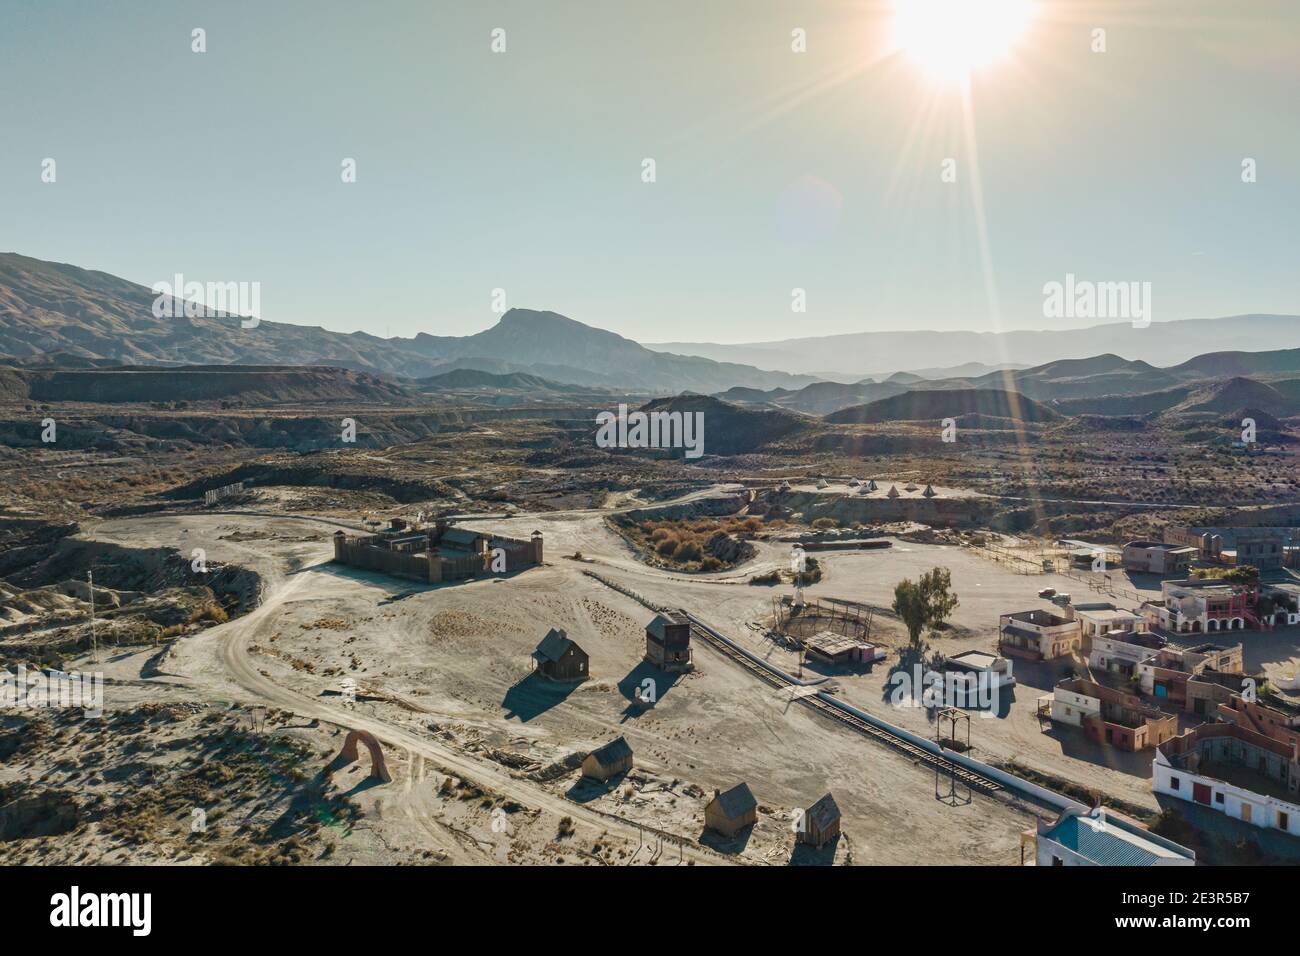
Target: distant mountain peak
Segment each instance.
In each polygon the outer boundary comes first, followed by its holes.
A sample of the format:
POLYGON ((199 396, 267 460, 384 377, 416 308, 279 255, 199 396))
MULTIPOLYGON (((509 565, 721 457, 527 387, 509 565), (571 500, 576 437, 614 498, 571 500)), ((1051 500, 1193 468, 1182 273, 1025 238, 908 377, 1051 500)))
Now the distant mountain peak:
POLYGON ((157 318, 151 310, 155 295, 149 287, 101 273, 13 254, 0 254, 0 355, 32 360, 57 351, 89 364, 103 359, 137 365, 184 364, 248 365, 331 365, 415 379, 475 365, 488 372, 533 374, 546 380, 641 393, 675 394, 686 389, 709 393, 737 386, 764 388, 807 385, 814 377, 650 351, 630 339, 547 310, 511 308, 490 328, 469 336, 438 336, 421 333, 412 338, 381 338, 366 332, 346 334, 265 319, 253 328, 242 328, 230 318, 157 318))

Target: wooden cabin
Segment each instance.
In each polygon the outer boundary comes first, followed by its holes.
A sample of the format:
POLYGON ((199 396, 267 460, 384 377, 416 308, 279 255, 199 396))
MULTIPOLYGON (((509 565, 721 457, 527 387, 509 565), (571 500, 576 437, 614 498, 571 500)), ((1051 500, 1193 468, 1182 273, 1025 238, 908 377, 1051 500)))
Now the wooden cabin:
POLYGON ((841 813, 832 795, 829 792, 804 812, 801 826, 796 835, 796 842, 819 848, 838 837, 841 831, 841 813))
POLYGON ((743 782, 725 792, 715 791, 714 796, 705 807, 705 827, 730 838, 734 836, 746 827, 757 823, 757 802, 747 785, 743 782))
POLYGON ((656 615, 646 628, 646 647, 645 660, 665 671, 686 671, 692 667, 692 652, 690 644, 690 621, 682 611, 656 615))
POLYGON ((589 656, 574 642, 569 638, 563 629, 551 629, 538 645, 532 656, 536 664, 536 672, 550 679, 560 681, 582 681, 589 677, 589 656))
POLYGON ((613 741, 591 752, 582 762, 582 777, 604 782, 631 770, 633 765, 633 752, 624 737, 620 736, 613 741))

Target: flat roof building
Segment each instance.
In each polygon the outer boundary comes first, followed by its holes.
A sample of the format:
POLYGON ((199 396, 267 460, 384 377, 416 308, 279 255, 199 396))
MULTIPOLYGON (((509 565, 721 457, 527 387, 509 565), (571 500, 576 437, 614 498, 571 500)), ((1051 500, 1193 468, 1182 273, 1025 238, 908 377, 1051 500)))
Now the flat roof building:
POLYGON ((1188 682, 1205 675, 1219 674, 1240 677, 1244 672, 1244 654, 1242 645, 1227 647, 1211 644, 1204 644, 1189 648, 1165 647, 1138 664, 1137 673, 1142 693, 1186 708, 1188 699, 1188 682))
POLYGON ((1082 604, 1071 604, 1066 610, 1067 616, 1079 622, 1082 636, 1085 640, 1114 631, 1122 632, 1145 631, 1147 627, 1143 617, 1136 612, 1121 609, 1108 602, 1097 602, 1082 604))
POLYGON ((1082 649, 1082 628, 1078 621, 1056 615, 1042 609, 1035 609, 1001 615, 998 649, 1000 653, 1037 661, 1049 660, 1069 656, 1082 649))
POLYGON ((1140 664, 1151 657, 1153 651, 1157 651, 1167 646, 1167 640, 1163 637, 1147 631, 1129 632, 1119 632, 1112 631, 1090 637, 1088 663, 1093 670, 1103 670, 1128 678, 1134 677, 1140 664))
POLYGON ((810 658, 832 666, 845 667, 857 664, 872 664, 887 657, 886 652, 872 644, 850 637, 824 631, 804 640, 804 648, 810 658))
POLYGON ((1083 728, 1088 739, 1096 743, 1129 751, 1137 751, 1157 746, 1178 733, 1178 717, 1144 703, 1141 698, 1085 679, 1067 679, 1058 683, 1053 692, 1050 713, 1053 721, 1083 728))
POLYGON ((1179 633, 1215 633, 1220 631, 1262 627, 1258 613, 1259 596, 1256 586, 1211 578, 1178 579, 1161 582, 1162 596, 1160 602, 1148 601, 1141 605, 1149 626, 1179 633))
POLYGON ((1277 829, 1300 836, 1300 768, 1295 747, 1231 723, 1206 723, 1164 743, 1157 750, 1153 763, 1152 792, 1199 804, 1257 827, 1277 829))
POLYGON ((1173 575, 1186 573, 1198 551, 1194 548, 1167 544, 1163 542, 1147 540, 1131 541, 1124 545, 1122 557, 1124 568, 1131 571, 1164 575, 1173 575))

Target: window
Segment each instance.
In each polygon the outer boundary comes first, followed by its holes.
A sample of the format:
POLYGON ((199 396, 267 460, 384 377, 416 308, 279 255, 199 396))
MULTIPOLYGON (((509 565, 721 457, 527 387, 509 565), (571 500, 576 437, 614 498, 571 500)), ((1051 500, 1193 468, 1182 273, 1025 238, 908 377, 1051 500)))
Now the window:
POLYGON ((1219 804, 1224 804, 1225 800, 1224 794, 1221 792, 1215 792, 1215 802, 1219 804))
POLYGON ((1289 830, 1289 815, 1284 812, 1278 812, 1278 828, 1285 830, 1289 830))
POLYGON ((1170 788, 1173 790, 1181 790, 1181 779, 1175 776, 1170 776, 1170 788))

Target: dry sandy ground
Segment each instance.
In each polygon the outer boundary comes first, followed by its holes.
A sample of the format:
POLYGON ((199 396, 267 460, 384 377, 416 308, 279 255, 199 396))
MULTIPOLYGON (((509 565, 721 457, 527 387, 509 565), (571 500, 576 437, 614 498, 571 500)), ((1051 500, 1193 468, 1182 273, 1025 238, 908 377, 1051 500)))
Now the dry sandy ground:
MULTIPOLYGON (((936 566, 948 567, 960 604, 951 619, 952 628, 931 647, 948 655, 969 649, 995 649, 1000 614, 1033 608, 1056 609, 1036 593, 1047 586, 1092 601, 1109 600, 1125 608, 1136 603, 1094 592, 1076 579, 1054 574, 1021 575, 966 548, 953 545, 929 545, 891 539, 892 548, 880 551, 817 552, 824 578, 804 590, 809 599, 824 596, 853 600, 886 610, 892 602, 894 585, 903 578, 915 578, 936 566)), ((792 674, 798 668, 796 656, 772 643, 755 624, 771 618, 773 596, 790 588, 753 587, 742 583, 759 571, 788 565, 789 545, 762 542, 756 559, 745 567, 714 575, 670 575, 645 567, 623 543, 602 544, 602 526, 594 520, 569 521, 557 527, 542 524, 550 556, 576 548, 595 561, 590 567, 655 602, 688 609, 792 674)), ((1051 691, 1065 667, 1016 662, 1018 683, 1002 715, 988 719, 972 718, 970 732, 975 755, 991 761, 1013 760, 1154 810, 1159 808, 1149 789, 1152 753, 1130 754, 1089 744, 1078 729, 1041 725, 1036 715, 1036 698, 1051 691)), ((844 700, 917 733, 935 735, 933 717, 926 709, 894 706, 888 700, 888 678, 896 653, 864 676, 835 675, 833 683, 844 700)), ((1300 665, 1300 627, 1267 633, 1247 632, 1243 637, 1247 667, 1262 667, 1269 675, 1294 674, 1300 665)), ((907 642, 900 623, 883 614, 874 618, 874 637, 893 648, 907 642)), ((1122 579, 1119 584, 1149 598, 1159 597, 1159 584, 1146 578, 1122 579)), ((504 523, 501 530, 521 530, 536 518, 504 523)))
MULTIPOLYGON (((579 831, 567 845, 615 844, 635 850, 643 837, 628 820, 696 841, 703 833, 703 807, 713 790, 746 781, 759 799, 761 822, 743 845, 715 844, 718 854, 696 849, 696 862, 788 862, 792 854, 791 814, 830 790, 843 810, 845 835, 835 859, 860 863, 1015 863, 1019 832, 1033 823, 1033 814, 1003 798, 975 797, 969 805, 950 807, 936 800, 934 775, 909 759, 818 717, 704 648, 697 651, 697 672, 670 684, 641 663, 646 608, 582 574, 583 564, 563 559, 548 539, 551 565, 506 578, 431 588, 318 563, 328 556, 330 528, 320 525, 320 544, 302 541, 304 523, 260 518, 181 516, 121 520, 94 529, 95 536, 143 545, 199 540, 214 560, 238 561, 258 569, 267 579, 268 601, 254 613, 178 645, 161 669, 195 694, 256 702, 343 725, 372 727, 388 741, 395 784, 361 791, 371 819, 433 821, 468 802, 439 795, 440 772, 426 784, 419 763, 468 776, 477 785, 547 816, 547 825, 515 842, 536 847, 567 807, 579 831), (608 741, 624 733, 636 753, 637 771, 609 791, 578 787, 576 773, 543 783, 500 762, 527 759, 541 765, 608 741), (556 688, 531 678, 530 653, 546 629, 563 626, 591 655, 592 679, 577 688, 556 688), (633 690, 647 676, 660 677, 657 704, 644 712, 633 703, 633 690), (345 677, 358 682, 358 703, 349 707, 340 697, 345 677)), ((676 594, 675 576, 649 570, 593 514, 543 520, 548 537, 559 526, 607 560, 676 594)), ((691 583, 692 593, 679 599, 712 620, 722 618, 715 592, 761 606, 767 592, 745 586, 691 583)), ((461 828, 493 847, 490 812, 461 828)), ((641 851, 672 864, 681 851, 667 844, 641 851)), ((536 848, 515 858, 552 859, 536 848)), ((521 527, 538 521, 528 517, 497 524, 521 527)))
MULTIPOLYGON (((786 863, 792 858, 791 814, 831 790, 843 811, 845 837, 835 851, 836 863, 1016 863, 1019 836, 1034 814, 1003 795, 953 807, 937 800, 934 775, 897 752, 824 720, 705 647, 696 647, 696 672, 671 682, 641 662, 648 609, 581 573, 592 569, 655 602, 686 608, 791 671, 795 660, 761 635, 775 589, 744 584, 756 572, 787 565, 789 545, 762 543, 757 558, 741 569, 702 577, 649 569, 594 511, 484 520, 478 525, 508 533, 544 532, 548 565, 503 578, 432 587, 330 565, 330 524, 232 515, 153 517, 106 522, 89 533, 126 544, 206 548, 210 560, 237 562, 258 570, 266 580, 267 601, 253 613, 177 645, 160 667, 177 694, 264 704, 316 721, 330 746, 342 741, 340 726, 371 729, 385 741, 393 784, 349 788, 391 858, 429 850, 448 862, 719 862, 786 863), (609 789, 580 785, 574 771, 544 780, 537 770, 621 735, 635 751, 636 771, 609 789), (744 780, 760 801, 760 823, 742 844, 700 840, 707 796, 744 780), (558 687, 531 676, 530 652, 550 627, 561 627, 591 655, 591 679, 578 687, 558 687), (647 678, 657 681, 654 707, 638 707, 633 692, 647 678), (689 839, 686 851, 656 835, 657 830, 689 839), (357 703, 344 700, 345 680, 356 681, 357 703)), ((966 549, 895 541, 890 551, 818 553, 825 577, 807 592, 888 607, 895 582, 938 565, 949 567, 961 601, 950 632, 935 645, 944 652, 994 646, 999 613, 1041 606, 1035 592, 1046 586, 1079 593, 1080 582, 1052 575, 1018 575, 966 549)), ((1052 687, 1054 674, 1017 664, 1021 684, 1005 716, 970 721, 976 755, 991 760, 1011 758, 1151 808, 1148 756, 1113 757, 1069 732, 1043 732, 1034 714, 1034 698, 1052 687)), ((889 663, 864 676, 836 675, 829 682, 846 700, 917 732, 931 734, 935 727, 924 709, 893 707, 884 697, 889 663)), ((1256 642, 1275 667, 1295 667, 1297 635, 1280 632, 1256 642)), ((893 645, 903 634, 897 622, 878 614, 875 635, 893 645)), ((140 662, 128 659, 107 666, 121 681, 140 681, 140 662)), ((377 852, 358 843, 357 859, 377 852)))

